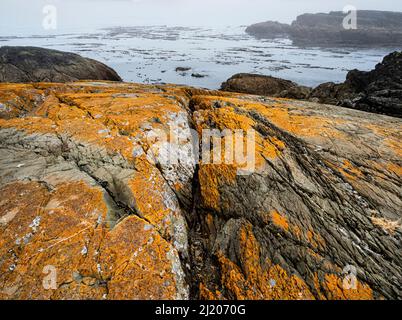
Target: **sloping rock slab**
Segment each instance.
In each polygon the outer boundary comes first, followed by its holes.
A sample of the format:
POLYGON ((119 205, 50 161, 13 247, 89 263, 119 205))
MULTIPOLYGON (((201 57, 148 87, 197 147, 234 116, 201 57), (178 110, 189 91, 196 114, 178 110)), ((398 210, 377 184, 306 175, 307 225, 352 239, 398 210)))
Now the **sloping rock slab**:
POLYGON ((183 87, 100 82, 78 82, 65 84, 0 84, 0 102, 4 107, 0 116, 0 293, 0 299, 282 299, 401 299, 402 259, 401 249, 402 168, 401 132, 402 124, 400 119, 314 103, 204 90, 183 87), (196 157, 190 127, 200 136, 204 129, 255 129, 255 167, 245 176, 240 162, 212 164, 196 157), (177 138, 168 145, 158 139, 158 132, 164 132, 177 138), (179 161, 170 165, 165 161, 167 149, 178 155, 179 161))

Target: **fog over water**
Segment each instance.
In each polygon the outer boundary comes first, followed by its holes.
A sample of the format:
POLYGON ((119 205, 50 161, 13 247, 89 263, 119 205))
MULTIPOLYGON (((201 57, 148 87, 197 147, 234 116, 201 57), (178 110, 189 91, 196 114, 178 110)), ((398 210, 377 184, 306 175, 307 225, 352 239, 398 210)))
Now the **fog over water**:
POLYGON ((62 32, 83 29, 87 30, 97 28, 121 25, 159 25, 163 24, 175 26, 225 26, 230 25, 239 26, 267 20, 275 20, 283 22, 291 22, 297 15, 308 12, 326 12, 334 10, 340 11, 347 5, 352 5, 359 9, 402 11, 402 0, 315 0, 282 0, 278 1, 268 0, 127 0, 0 0, 0 33, 5 36, 30 32, 37 33, 62 32), (50 4, 58 8, 58 31, 47 31, 42 29, 43 7, 50 4))

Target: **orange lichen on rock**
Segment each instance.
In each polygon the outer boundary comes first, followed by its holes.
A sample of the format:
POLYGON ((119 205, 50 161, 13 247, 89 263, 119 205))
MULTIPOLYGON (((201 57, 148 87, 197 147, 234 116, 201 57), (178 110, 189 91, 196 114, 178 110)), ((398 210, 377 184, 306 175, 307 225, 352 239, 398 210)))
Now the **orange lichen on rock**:
POLYGON ((56 189, 50 192, 37 182, 23 183, 18 182, 4 186, 0 192, 9 200, 1 203, 2 222, 0 226, 0 254, 2 258, 0 282, 0 297, 4 299, 101 299, 106 298, 113 299, 138 298, 147 299, 176 298, 179 294, 175 267, 178 257, 171 245, 164 240, 144 220, 134 217, 124 220, 111 231, 107 205, 102 191, 98 188, 89 186, 82 182, 59 184, 56 189))
MULTIPOLYGON (((239 248, 238 265, 225 256, 223 252, 219 251, 217 255, 221 271, 221 279, 222 285, 225 290, 225 295, 231 298, 240 300, 245 299, 285 300, 290 299, 294 300, 301 299, 313 300, 314 299, 344 299, 348 300, 367 299, 373 299, 372 291, 370 287, 356 279, 353 283, 357 286, 351 289, 343 284, 344 279, 340 279, 337 275, 329 273, 324 275, 321 280, 316 273, 313 278, 314 287, 312 291, 305 281, 297 275, 290 275, 279 265, 272 264, 268 259, 261 261, 261 251, 260 246, 254 235, 251 224, 246 223, 240 228, 238 239, 240 247, 239 248)), ((324 258, 310 250, 310 255, 316 259, 317 263, 322 263, 324 258)), ((339 268, 328 266, 332 269, 339 271, 339 268)))
MULTIPOLYGON (((10 256, 10 263, 1 264, 0 296, 5 298, 34 299, 90 298, 95 299, 164 299, 187 298, 188 293, 178 253, 187 255, 187 228, 176 195, 153 160, 144 153, 151 147, 148 136, 151 131, 159 129, 169 132, 171 122, 186 110, 181 101, 186 98, 185 90, 174 86, 164 89, 154 86, 100 82, 79 82, 67 84, 0 85, 0 103, 4 102, 6 114, 0 113, 0 127, 4 134, 13 138, 20 147, 10 158, 20 164, 9 164, 7 179, 17 179, 15 190, 30 189, 19 194, 30 194, 24 200, 10 192, 12 184, 6 186, 3 193, 13 206, 0 214, 0 229, 5 230, 0 236, 0 250, 9 250, 1 253, 1 259, 10 256), (57 269, 57 282, 54 289, 48 290, 42 286, 42 268, 57 269), (44 202, 27 208, 25 201, 33 197, 39 200, 43 197, 35 194, 40 186, 43 192, 44 202), (18 181, 20 166, 24 168, 33 182, 25 185, 18 181), (32 141, 40 141, 35 147, 40 155, 35 163, 28 155, 32 141), (11 111, 7 109, 10 104, 16 107, 11 111), (28 157, 30 161, 27 165, 23 157, 28 157)), ((171 182, 176 184, 179 193, 184 183, 180 180, 171 182)), ((1 142, 8 146, 9 138, 1 142)))
POLYGON ((229 297, 240 300, 249 299, 282 300, 298 299, 303 300, 311 300, 315 298, 304 281, 296 275, 290 275, 278 265, 274 265, 268 260, 261 264, 260 248, 258 243, 255 238, 250 224, 245 224, 241 229, 239 233, 240 255, 240 267, 227 258, 222 253, 218 253, 218 259, 221 269, 221 281, 229 297))
POLYGON ((20 84, 2 83, 0 89, 0 118, 9 119, 25 114, 29 113, 42 103, 43 95, 43 90, 36 90, 32 84, 20 84))
POLYGON ((320 234, 317 233, 312 230, 308 230, 306 234, 307 240, 312 246, 316 248, 321 247, 321 248, 325 247, 325 241, 320 234))
MULTIPOLYGON (((133 142, 131 138, 140 136, 140 140, 145 138, 143 127, 148 124, 151 128, 169 131, 168 120, 168 115, 182 111, 183 109, 176 99, 165 95, 159 91, 146 90, 146 87, 109 85, 104 83, 98 87, 86 86, 86 82, 77 83, 83 86, 81 87, 57 84, 50 86, 46 84, 36 84, 40 89, 43 85, 50 93, 43 97, 43 90, 35 89, 29 85, 23 85, 9 86, 10 91, 13 95, 7 98, 11 99, 14 95, 19 99, 30 102, 30 108, 27 112, 27 117, 8 120, 0 120, 1 128, 13 127, 19 130, 23 130, 28 133, 43 133, 56 134, 63 137, 68 137, 82 143, 94 144, 100 147, 105 147, 111 153, 118 153, 129 161, 133 160, 133 142), (34 98, 38 100, 37 107, 32 108, 34 98), (36 94, 33 99, 28 95, 31 91, 36 94), (94 92, 100 90, 105 92, 94 92), (76 92, 79 88, 81 92, 76 92), (37 97, 41 97, 40 102, 37 97)), ((9 119, 14 117, 9 116, 4 118, 9 119)))
MULTIPOLYGON (((197 128, 202 129, 207 129, 211 127, 218 129, 222 131, 226 129, 237 130, 242 130, 246 131, 253 128, 256 122, 245 115, 236 113, 233 107, 227 107, 223 108, 208 110, 202 110, 198 111, 196 119, 198 118, 203 120, 201 122, 197 120, 197 128), (209 126, 204 125, 208 122, 209 126)), ((198 131, 201 133, 201 130, 198 131)))
POLYGON ((171 85, 150 85, 88 81, 63 84, 48 83, 0 85, 0 190, 3 198, 0 202, 0 299, 188 299, 191 291, 203 299, 369 299, 382 295, 387 298, 398 297, 398 277, 401 273, 398 251, 401 164, 400 121, 368 114, 364 117, 357 111, 306 102, 203 90, 171 85), (343 283, 341 267, 345 264, 358 265, 361 273, 355 289, 347 289, 343 283), (211 146, 196 150, 205 130, 212 130, 219 142, 219 161, 215 162, 215 150, 211 146), (235 145, 233 133, 242 131, 239 145, 235 145), (178 158, 175 163, 168 162, 172 151, 178 158), (183 272, 189 263, 191 270, 191 278, 183 272), (245 170, 251 157, 252 168, 245 170))
POLYGON ((382 142, 383 146, 377 152, 382 152, 392 150, 393 153, 400 158, 402 157, 402 149, 400 141, 401 137, 402 125, 391 126, 387 127, 381 125, 370 123, 365 123, 364 128, 369 130, 377 136, 382 138, 382 142))
POLYGON ((9 129, 13 128, 17 130, 22 131, 28 134, 55 134, 57 126, 53 120, 47 118, 35 117, 28 117, 24 118, 15 118, 7 120, 3 119, 0 119, 0 128, 4 129, 9 128, 9 129))
POLYGON ((344 171, 343 172, 350 177, 358 177, 356 178, 362 177, 363 173, 349 161, 348 160, 344 160, 343 162, 344 168, 343 166, 344 171))
MULTIPOLYGON (((14 219, 4 226, 0 236, 1 250, 7 250, 7 253, 2 251, 1 256, 9 261, 3 264, 0 280, 0 296, 5 299, 48 299, 58 295, 63 286, 73 281, 74 273, 83 270, 90 270, 94 261, 81 253, 84 248, 88 249, 91 245, 96 246, 94 233, 102 233, 107 224, 107 207, 103 199, 103 194, 99 189, 91 188, 80 182, 75 183, 61 184, 51 193, 37 182, 24 183, 16 182, 2 188, 2 194, 6 195, 8 200, 7 206, 11 206, 18 212, 14 219), (52 279, 46 276, 49 271, 54 278, 54 282, 50 282, 51 289, 43 284, 46 279, 52 279), (12 294, 8 289, 14 287, 12 294)), ((91 292, 86 296, 100 299, 106 291, 106 287, 96 286, 92 289, 85 287, 91 292)), ((75 290, 69 290, 65 297, 74 299, 80 297, 79 291, 83 289, 78 282, 75 290)), ((1 212, 8 210, 2 206, 1 212)))
POLYGON ((201 195, 204 207, 219 210, 220 206, 220 187, 227 185, 234 184, 236 180, 237 172, 236 166, 228 165, 219 165, 208 164, 204 165, 200 165, 198 176, 200 183, 201 195))
POLYGON ((340 119, 332 119, 319 115, 306 115, 302 113, 300 109, 294 108, 290 102, 278 100, 272 104, 245 102, 244 101, 239 105, 246 110, 251 111, 255 111, 257 112, 268 120, 273 124, 283 130, 301 137, 318 137, 322 136, 335 137, 341 138, 345 136, 341 131, 336 129, 337 125, 344 123, 344 120, 340 119))
POLYGON ((270 213, 271 218, 273 223, 278 227, 286 231, 290 230, 289 229, 289 224, 287 218, 279 213, 275 210, 272 210, 270 213))
POLYGON ((345 286, 344 283, 345 279, 342 279, 337 276, 333 274, 329 275, 325 275, 325 282, 320 284, 324 287, 326 293, 329 300, 369 300, 373 299, 373 295, 372 290, 369 286, 355 279, 355 288, 353 288, 352 281, 345 286))
POLYGON ((360 189, 362 188, 361 181, 363 181, 364 175, 363 171, 356 165, 350 162, 350 160, 344 159, 338 163, 329 161, 324 161, 327 166, 333 170, 340 173, 347 182, 351 184, 354 188, 360 189))
POLYGON ((267 160, 273 160, 277 158, 285 148, 285 143, 273 134, 270 136, 264 136, 256 130, 257 122, 242 109, 242 100, 224 97, 212 96, 198 97, 193 97, 193 101, 196 111, 193 116, 197 132, 202 136, 203 130, 207 129, 212 130, 219 130, 221 137, 220 154, 217 155, 221 162, 234 164, 239 169, 247 170, 252 161, 253 170, 262 172, 265 169, 267 160), (237 135, 241 133, 242 141, 236 141, 237 135), (254 146, 249 150, 249 144, 254 146))
POLYGON ((110 232, 106 235, 99 258, 101 263, 99 270, 103 278, 108 279, 108 299, 184 299, 186 296, 185 292, 180 292, 179 287, 183 285, 177 277, 178 270, 174 270, 180 265, 177 254, 174 250, 154 229, 151 225, 135 216, 131 216, 120 223, 110 232))
POLYGON ((199 288, 199 299, 202 300, 206 300, 210 301, 215 300, 225 300, 221 292, 217 290, 214 291, 214 292, 210 290, 202 283, 200 283, 199 288))
POLYGON ((395 163, 388 163, 387 165, 387 169, 389 172, 393 172, 396 176, 402 176, 402 165, 399 165, 395 163))
POLYGON ((179 203, 175 196, 174 192, 170 188, 157 168, 144 161, 140 170, 136 171, 134 175, 127 181, 128 191, 133 195, 128 195, 128 197, 132 196, 133 206, 137 214, 153 225, 162 236, 168 239, 173 239, 178 250, 185 250, 187 241, 187 227, 181 211, 179 203))

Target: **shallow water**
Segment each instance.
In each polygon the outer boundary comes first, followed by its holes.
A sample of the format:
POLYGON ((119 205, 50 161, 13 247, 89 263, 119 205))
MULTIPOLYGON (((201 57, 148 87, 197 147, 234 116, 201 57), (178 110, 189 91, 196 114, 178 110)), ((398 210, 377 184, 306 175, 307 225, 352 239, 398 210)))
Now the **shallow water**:
POLYGON ((343 82, 347 72, 352 69, 371 70, 387 54, 400 48, 360 49, 347 48, 333 49, 305 48, 294 47, 289 39, 258 40, 244 33, 245 27, 206 28, 194 27, 139 26, 133 27, 104 29, 86 33, 73 33, 48 36, 34 36, 0 37, 0 45, 21 45, 38 46, 72 52, 101 61, 115 69, 125 81, 147 83, 157 82, 183 84, 213 89, 219 88, 221 83, 234 74, 242 72, 265 74, 290 80, 312 87, 327 81, 343 82), (187 72, 176 72, 176 67, 187 67, 192 69, 187 72), (192 73, 205 76, 201 78, 193 77, 192 73))

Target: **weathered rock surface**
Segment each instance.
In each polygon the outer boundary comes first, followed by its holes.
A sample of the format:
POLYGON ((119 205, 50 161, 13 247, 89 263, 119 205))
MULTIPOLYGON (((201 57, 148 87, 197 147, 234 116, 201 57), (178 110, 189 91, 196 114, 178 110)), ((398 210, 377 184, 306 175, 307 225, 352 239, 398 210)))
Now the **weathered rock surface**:
POLYGON ((402 117, 402 52, 394 52, 384 58, 382 62, 377 65, 374 70, 368 72, 353 70, 349 72, 345 82, 340 84, 331 83, 324 83, 313 90, 309 99, 316 99, 322 103, 333 104, 356 109, 399 117, 402 117))
POLYGON ((76 54, 47 49, 35 47, 14 47, 4 46, 0 48, 0 82, 11 82, 15 83, 26 82, 67 82, 79 80, 100 80, 121 81, 121 79, 115 71, 102 63, 94 60, 82 57, 76 54))
POLYGON ((323 105, 279 99, 263 99, 239 96, 235 97, 206 97, 194 98, 194 115, 198 130, 202 128, 253 128, 257 130, 256 145, 256 171, 248 176, 236 176, 236 166, 214 166, 201 164, 198 171, 200 208, 197 218, 201 220, 199 243, 205 255, 212 251, 211 265, 197 259, 201 286, 201 295, 205 297, 246 299, 356 299, 401 297, 401 186, 401 148, 399 143, 402 125, 401 120, 323 105), (347 270, 353 266, 357 269, 358 279, 355 290, 344 290, 342 272, 347 270))
POLYGON ((29 85, 7 84, 0 87, 0 99, 7 108, 0 125, 1 193, 3 197, 1 204, 0 263, 0 298, 19 299, 75 298, 116 299, 188 299, 188 287, 180 258, 184 261, 188 258, 187 224, 176 193, 190 198, 194 165, 186 161, 183 151, 181 162, 174 169, 157 165, 164 146, 154 142, 155 131, 177 126, 180 136, 181 150, 187 150, 187 113, 180 100, 159 88, 107 83, 76 83, 68 85, 34 84, 29 85), (52 269, 57 270, 57 287, 52 290, 45 290, 42 283, 43 273, 52 269))
POLYGON ((313 103, 171 86, 124 84, 101 82, 78 82, 66 84, 0 84, 0 102, 3 107, 0 116, 0 186, 2 197, 0 204, 0 299, 170 299, 174 298, 235 299, 357 299, 402 298, 401 208, 402 180, 401 119, 313 103), (255 168, 249 175, 237 175, 242 163, 223 164, 195 163, 197 159, 192 143, 191 126, 201 135, 203 129, 255 129, 255 168), (176 142, 167 144, 158 139, 158 132, 165 132, 176 137, 176 142), (169 147, 180 161, 168 166, 164 160, 169 147), (345 272, 356 269, 357 281, 344 285, 345 272))
POLYGON ((402 42, 402 12, 394 12, 367 10, 359 10, 356 12, 357 22, 357 29, 344 29, 343 22, 347 14, 338 11, 327 13, 305 14, 298 16, 294 22, 290 25, 269 21, 260 23, 247 27, 246 32, 258 38, 274 38, 286 36, 293 40, 294 45, 307 46, 371 46, 375 47, 380 46, 399 46, 402 42))
POLYGON ((273 77, 255 74, 241 73, 233 76, 221 85, 221 90, 225 91, 269 96, 286 98, 297 99, 308 99, 311 92, 311 88, 298 85, 291 81, 273 77))

